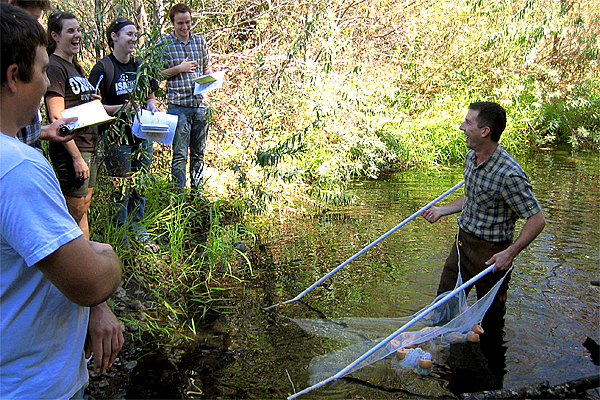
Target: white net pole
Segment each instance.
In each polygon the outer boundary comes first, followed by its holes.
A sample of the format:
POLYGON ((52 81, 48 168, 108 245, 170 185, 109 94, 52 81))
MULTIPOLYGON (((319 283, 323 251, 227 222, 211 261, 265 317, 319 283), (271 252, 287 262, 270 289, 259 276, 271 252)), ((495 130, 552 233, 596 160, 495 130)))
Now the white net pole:
POLYGON ((383 240, 387 237, 406 224, 421 214, 425 210, 437 203, 464 184, 464 180, 463 180, 447 191, 423 207, 406 219, 357 253, 324 276, 298 295, 292 299, 267 307, 266 310, 282 305, 290 303, 301 299, 305 295, 311 291, 317 286, 361 255, 383 240))
POLYGON ((468 287, 493 270, 496 264, 493 264, 475 276, 452 291, 435 303, 427 307, 417 314, 414 318, 360 357, 333 376, 288 397, 287 400, 290 400, 307 393, 326 384, 327 383, 342 377, 359 364, 371 355, 389 343, 393 339, 429 313, 449 300, 456 294, 468 287))

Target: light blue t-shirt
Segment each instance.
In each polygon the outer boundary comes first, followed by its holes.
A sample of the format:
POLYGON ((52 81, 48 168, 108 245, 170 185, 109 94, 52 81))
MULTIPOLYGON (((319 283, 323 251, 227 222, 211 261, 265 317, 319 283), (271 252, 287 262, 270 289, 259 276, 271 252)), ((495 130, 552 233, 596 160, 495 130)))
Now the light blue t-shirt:
POLYGON ((68 212, 65 201, 52 168, 40 152, 16 139, 0 133, 0 394, 0 398, 43 399, 58 399, 69 398, 84 385, 88 378, 83 349, 87 330, 89 308, 80 306, 67 299, 42 273, 35 264, 65 244, 81 236, 82 232, 68 212))

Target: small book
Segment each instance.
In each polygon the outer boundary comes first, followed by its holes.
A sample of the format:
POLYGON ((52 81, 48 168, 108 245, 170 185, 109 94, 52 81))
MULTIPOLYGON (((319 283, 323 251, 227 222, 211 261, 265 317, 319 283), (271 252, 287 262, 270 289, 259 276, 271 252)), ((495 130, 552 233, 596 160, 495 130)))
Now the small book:
POLYGON ((94 100, 83 104, 66 109, 61 112, 61 116, 64 118, 78 117, 77 121, 67 124, 66 125, 69 130, 73 130, 104 123, 116 119, 107 114, 100 100, 94 100))
POLYGON ((206 74, 194 79, 194 82, 196 82, 199 84, 205 84, 213 82, 217 80, 217 79, 210 74, 206 74))
POLYGON ((221 88, 223 84, 225 74, 225 70, 221 70, 213 73, 209 75, 204 75, 194 80, 194 88, 193 95, 203 94, 213 90, 221 88), (202 82, 198 81, 202 79, 202 82))

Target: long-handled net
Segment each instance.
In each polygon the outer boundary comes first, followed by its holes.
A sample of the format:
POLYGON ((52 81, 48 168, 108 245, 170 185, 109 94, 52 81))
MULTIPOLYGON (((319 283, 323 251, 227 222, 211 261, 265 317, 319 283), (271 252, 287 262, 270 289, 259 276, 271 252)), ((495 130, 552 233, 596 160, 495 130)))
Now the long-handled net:
MULTIPOLYGON (((412 316, 403 318, 344 318, 329 320, 298 319, 294 320, 301 328, 318 335, 353 344, 324 356, 316 357, 311 361, 311 386, 287 398, 290 400, 389 356, 394 353, 398 353, 397 367, 423 368, 419 372, 425 373, 428 365, 439 355, 448 344, 468 340, 469 335, 476 335, 472 330, 480 323, 495 297, 506 275, 489 292, 470 307, 468 306, 465 291, 484 275, 491 272, 496 265, 491 265, 466 283, 462 282, 460 271, 455 289, 440 296, 429 306, 412 316), (422 348, 404 350, 418 345, 422 348), (385 338, 380 338, 390 332, 394 332, 385 338), (424 360, 429 362, 420 363, 424 360)), ((269 309, 299 300, 318 285, 397 230, 452 192, 464 184, 463 180, 344 262, 294 298, 265 308, 269 309)))
POLYGON ((465 290, 484 275, 492 271, 494 264, 466 283, 459 278, 453 291, 440 295, 432 304, 412 316, 401 318, 350 318, 328 319, 294 319, 301 328, 316 335, 352 344, 334 352, 313 358, 310 364, 311 377, 309 382, 312 386, 289 397, 291 399, 390 356, 396 354, 393 365, 398 368, 413 368, 422 373, 427 373, 428 369, 420 367, 420 360, 442 361, 444 350, 449 344, 467 341, 468 335, 473 335, 472 330, 481 323, 486 312, 492 303, 504 279, 500 279, 492 289, 471 306, 467 304, 465 290), (389 337, 383 338, 383 335, 392 333, 389 337))

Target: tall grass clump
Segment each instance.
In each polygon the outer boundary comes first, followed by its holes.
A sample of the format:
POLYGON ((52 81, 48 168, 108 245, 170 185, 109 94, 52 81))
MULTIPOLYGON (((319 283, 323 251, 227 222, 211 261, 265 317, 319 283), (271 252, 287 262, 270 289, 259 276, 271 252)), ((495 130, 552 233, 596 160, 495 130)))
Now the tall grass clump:
POLYGON ((242 225, 235 222, 234 213, 224 201, 216 201, 209 204, 201 200, 189 200, 171 183, 159 179, 146 181, 147 202, 144 221, 152 242, 139 242, 123 228, 119 229, 112 223, 111 214, 114 207, 106 196, 114 189, 108 177, 101 177, 90 212, 90 223, 95 228, 91 239, 111 243, 124 262, 126 280, 124 286, 132 291, 142 291, 151 301, 152 307, 142 310, 138 317, 129 317, 127 321, 139 328, 140 333, 145 332, 155 337, 157 344, 166 346, 183 339, 193 340, 197 334, 196 326, 207 314, 227 312, 230 306, 223 292, 231 283, 239 281, 252 274, 251 264, 245 254, 236 247, 236 243, 247 242, 250 246, 254 236, 242 225), (128 238, 129 247, 122 247, 124 235, 128 238))

